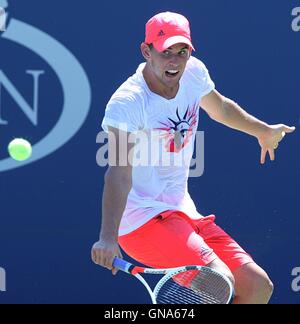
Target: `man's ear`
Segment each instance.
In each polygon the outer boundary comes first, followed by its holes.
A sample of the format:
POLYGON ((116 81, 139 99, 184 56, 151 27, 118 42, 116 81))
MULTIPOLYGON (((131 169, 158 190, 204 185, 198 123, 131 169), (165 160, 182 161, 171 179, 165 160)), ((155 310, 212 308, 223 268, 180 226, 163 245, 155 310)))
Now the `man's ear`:
POLYGON ((145 43, 143 42, 141 45, 141 52, 143 56, 146 60, 149 60, 151 57, 151 50, 149 46, 145 43))

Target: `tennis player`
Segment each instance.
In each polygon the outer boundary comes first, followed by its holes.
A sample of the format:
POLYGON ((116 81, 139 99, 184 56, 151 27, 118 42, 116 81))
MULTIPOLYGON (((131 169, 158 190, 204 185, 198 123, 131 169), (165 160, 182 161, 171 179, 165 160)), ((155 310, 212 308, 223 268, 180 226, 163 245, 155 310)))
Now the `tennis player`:
POLYGON ((190 162, 193 154, 194 142, 198 124, 198 110, 200 106, 214 120, 227 126, 256 137, 261 148, 261 164, 265 163, 267 154, 274 160, 274 153, 285 134, 293 132, 295 128, 281 124, 269 125, 250 115, 237 104, 217 91, 207 69, 203 63, 192 55, 194 48, 191 37, 189 22, 184 16, 176 13, 165 12, 152 17, 146 25, 146 39, 141 45, 141 51, 146 62, 140 65, 135 74, 131 77, 114 93, 107 106, 102 126, 105 131, 109 133, 109 154, 116 157, 116 164, 111 164, 105 175, 100 240, 93 245, 92 258, 95 263, 116 272, 112 265, 114 257, 121 257, 120 246, 131 257, 147 266, 158 268, 174 267, 190 264, 204 265, 225 273, 235 285, 235 303, 268 303, 273 290, 273 285, 266 273, 239 244, 216 224, 214 215, 203 217, 197 210, 187 188, 190 162), (187 163, 165 165, 152 163, 148 165, 133 165, 134 159, 133 149, 137 148, 137 139, 143 133, 143 143, 148 143, 149 147, 155 143, 159 145, 159 149, 148 149, 152 154, 152 162, 162 162, 164 157, 171 157, 175 160, 184 153, 187 158, 187 163), (129 162, 125 165, 121 161, 124 153, 129 162))

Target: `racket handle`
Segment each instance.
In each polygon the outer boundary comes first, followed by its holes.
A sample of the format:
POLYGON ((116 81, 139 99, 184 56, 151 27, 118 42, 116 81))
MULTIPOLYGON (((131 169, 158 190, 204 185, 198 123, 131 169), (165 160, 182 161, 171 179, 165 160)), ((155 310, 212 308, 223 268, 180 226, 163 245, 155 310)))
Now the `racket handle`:
POLYGON ((117 268, 118 269, 127 273, 131 273, 130 271, 134 266, 130 263, 126 261, 125 261, 122 259, 115 257, 114 261, 113 262, 113 267, 117 268))

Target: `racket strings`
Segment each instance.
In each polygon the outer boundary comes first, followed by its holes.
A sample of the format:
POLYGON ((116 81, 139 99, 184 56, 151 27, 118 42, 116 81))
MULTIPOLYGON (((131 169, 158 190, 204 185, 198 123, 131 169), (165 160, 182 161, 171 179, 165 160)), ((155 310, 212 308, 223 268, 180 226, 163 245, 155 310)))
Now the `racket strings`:
POLYGON ((210 272, 208 271, 201 271, 193 280, 190 287, 195 293, 199 293, 205 297, 204 300, 210 301, 213 303, 223 304, 228 303, 231 294, 230 287, 227 281, 220 275, 214 272, 210 272))
POLYGON ((200 271, 196 270, 186 271, 182 272, 171 277, 163 283, 157 293, 156 299, 158 304, 225 304, 229 302, 231 293, 229 284, 222 276, 208 269, 200 271))

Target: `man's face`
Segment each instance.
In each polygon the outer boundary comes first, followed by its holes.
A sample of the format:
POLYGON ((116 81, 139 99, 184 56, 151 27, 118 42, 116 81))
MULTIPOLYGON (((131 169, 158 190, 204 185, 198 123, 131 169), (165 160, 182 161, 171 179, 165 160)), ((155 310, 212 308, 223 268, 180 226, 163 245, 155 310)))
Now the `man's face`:
POLYGON ((187 63, 190 57, 191 52, 189 46, 185 44, 177 44, 162 52, 158 52, 154 47, 150 51, 150 57, 148 61, 155 76, 165 87, 171 88, 177 86, 184 72, 187 63))

